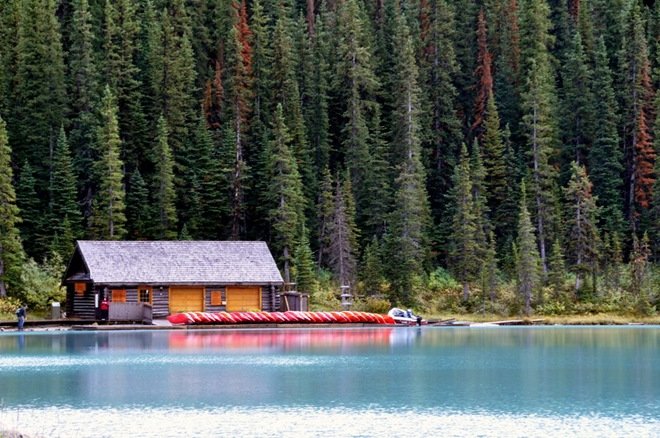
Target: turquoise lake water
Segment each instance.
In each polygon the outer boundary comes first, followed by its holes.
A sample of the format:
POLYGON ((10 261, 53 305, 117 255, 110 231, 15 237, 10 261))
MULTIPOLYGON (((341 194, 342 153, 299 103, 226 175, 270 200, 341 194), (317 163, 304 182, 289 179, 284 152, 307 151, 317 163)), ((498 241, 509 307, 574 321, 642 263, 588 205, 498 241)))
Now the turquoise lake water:
POLYGON ((660 327, 525 327, 310 329, 226 331, 68 332, 0 333, 0 427, 45 437, 202 436, 389 436, 402 434, 416 436, 660 436, 660 327))

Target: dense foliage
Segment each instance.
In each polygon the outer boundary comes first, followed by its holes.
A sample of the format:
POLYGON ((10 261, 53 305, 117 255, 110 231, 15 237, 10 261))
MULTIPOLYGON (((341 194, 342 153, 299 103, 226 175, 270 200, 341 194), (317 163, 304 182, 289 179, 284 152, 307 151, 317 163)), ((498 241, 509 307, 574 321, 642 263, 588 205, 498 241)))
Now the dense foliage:
POLYGON ((657 265, 660 258, 660 159, 660 1, 650 7, 638 0, 339 0, 335 1, 211 0, 3 0, 0 5, 0 295, 23 297, 33 293, 36 269, 53 270, 30 262, 69 257, 74 239, 260 239, 268 242, 287 280, 325 300, 318 285, 348 286, 375 306, 383 307, 383 300, 440 311, 444 307, 470 310, 559 312, 605 305, 651 313, 658 301, 657 265))

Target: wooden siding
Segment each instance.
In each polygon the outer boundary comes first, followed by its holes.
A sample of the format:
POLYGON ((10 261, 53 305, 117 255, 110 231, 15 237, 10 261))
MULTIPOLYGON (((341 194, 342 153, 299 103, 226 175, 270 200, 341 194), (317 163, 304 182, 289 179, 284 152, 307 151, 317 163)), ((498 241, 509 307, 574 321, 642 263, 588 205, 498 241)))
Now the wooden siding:
POLYGON ((277 291, 274 286, 262 286, 262 310, 270 312, 278 311, 280 307, 280 297, 277 291))
MULTIPOLYGON (((69 283, 67 287, 67 294, 66 311, 68 316, 84 319, 96 319, 96 310, 94 306, 94 290, 99 292, 99 304, 105 291, 108 299, 112 301, 112 289, 122 289, 126 291, 126 303, 138 303, 138 289, 134 286, 127 287, 117 286, 108 287, 96 284, 94 289, 89 288, 82 297, 74 293, 73 284, 69 283)), ((170 314, 169 303, 169 288, 165 286, 153 285, 152 290, 152 306, 154 318, 164 318, 170 314)), ((263 285, 259 286, 261 290, 261 311, 279 311, 281 299, 277 290, 274 286, 263 285)), ((227 303, 226 286, 214 285, 205 285, 203 300, 205 311, 213 312, 226 311, 226 304, 215 306, 211 306, 211 291, 218 290, 222 291, 222 302, 227 303)))
POLYGON ((95 298, 94 300, 95 295, 94 290, 88 289, 84 295, 74 294, 73 311, 73 316, 83 319, 96 319, 95 298))
POLYGON ((153 289, 152 301, 153 317, 156 318, 163 318, 169 315, 169 292, 167 287, 158 286, 154 286, 153 289))

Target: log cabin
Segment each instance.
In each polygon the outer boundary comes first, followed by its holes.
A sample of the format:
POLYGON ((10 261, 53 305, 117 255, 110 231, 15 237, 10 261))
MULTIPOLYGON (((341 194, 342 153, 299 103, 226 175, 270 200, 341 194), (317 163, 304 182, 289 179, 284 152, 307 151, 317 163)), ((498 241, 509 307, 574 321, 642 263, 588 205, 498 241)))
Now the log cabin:
MULTIPOLYGON (((62 282, 67 291, 66 307, 67 317, 83 319, 101 319, 100 305, 105 299, 109 304, 111 318, 117 310, 130 305, 148 309, 150 318, 163 318, 170 314, 186 311, 274 311, 280 308, 280 290, 283 284, 282 277, 266 243, 258 241, 78 241, 62 282)), ((136 319, 127 317, 115 319, 136 319)))

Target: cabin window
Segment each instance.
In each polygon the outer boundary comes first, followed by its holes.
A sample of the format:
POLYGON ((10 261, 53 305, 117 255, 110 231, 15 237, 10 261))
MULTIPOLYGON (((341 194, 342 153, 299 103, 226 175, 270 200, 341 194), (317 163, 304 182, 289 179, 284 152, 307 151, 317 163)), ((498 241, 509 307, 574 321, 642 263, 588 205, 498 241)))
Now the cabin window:
POLYGON ((75 293, 80 296, 85 294, 87 284, 82 282, 78 282, 74 284, 75 293))
POLYGON ((210 305, 213 306, 220 306, 223 304, 222 301, 222 291, 220 290, 211 290, 210 293, 210 305))
POLYGON ((138 301, 144 303, 151 303, 151 298, 152 294, 151 292, 151 288, 147 287, 142 287, 138 288, 138 301))
POLYGON ((125 303, 126 301, 126 290, 122 289, 116 289, 112 290, 112 302, 118 302, 125 303))

